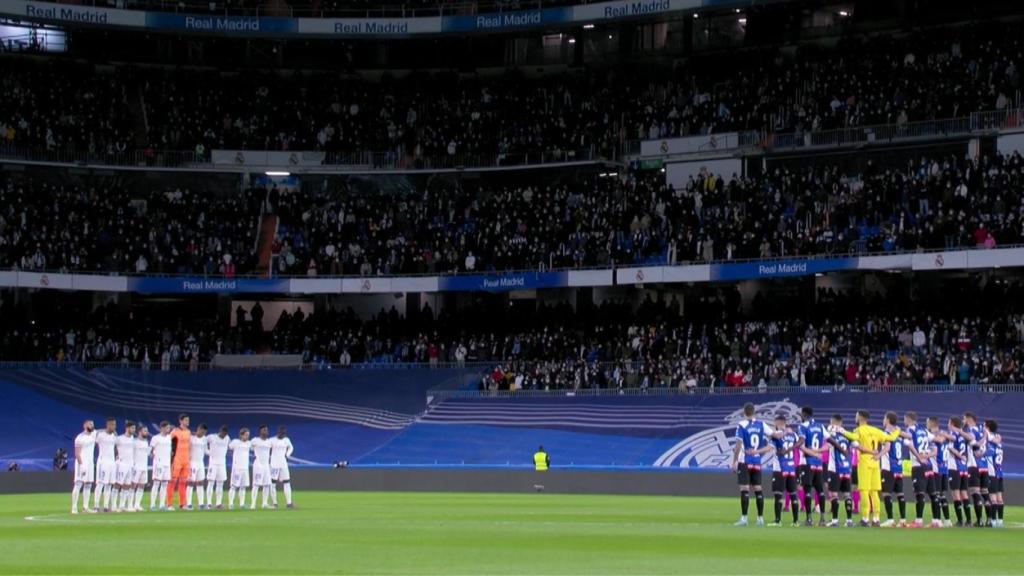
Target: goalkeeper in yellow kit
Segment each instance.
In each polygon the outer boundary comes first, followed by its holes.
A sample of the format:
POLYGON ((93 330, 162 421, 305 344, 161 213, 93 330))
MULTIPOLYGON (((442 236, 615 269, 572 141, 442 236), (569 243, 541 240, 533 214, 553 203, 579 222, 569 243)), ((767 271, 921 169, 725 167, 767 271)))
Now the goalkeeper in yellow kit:
MULTIPOLYGON (((879 493, 881 489, 881 475, 878 457, 885 442, 890 442, 897 439, 900 433, 899 428, 893 427, 887 432, 868 424, 869 415, 867 411, 861 410, 856 413, 857 428, 853 431, 839 430, 846 438, 856 443, 859 454, 857 469, 859 481, 858 486, 860 494, 862 526, 868 525, 869 517, 873 526, 880 526, 880 502, 879 493)), ((886 418, 886 427, 890 428, 886 418)))

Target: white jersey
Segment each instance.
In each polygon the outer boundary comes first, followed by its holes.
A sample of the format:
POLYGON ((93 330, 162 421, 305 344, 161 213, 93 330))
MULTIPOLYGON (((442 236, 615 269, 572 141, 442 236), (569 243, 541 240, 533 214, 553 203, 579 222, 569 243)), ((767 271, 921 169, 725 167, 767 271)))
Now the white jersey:
POLYGON ((148 460, 150 452, 150 444, 148 440, 140 438, 134 438, 134 449, 135 453, 134 458, 134 467, 144 469, 148 467, 148 460))
POLYGON ((271 449, 270 464, 272 468, 281 468, 287 466, 287 459, 293 452, 293 446, 289 438, 275 438, 270 439, 271 449))
POLYGON ((153 450, 153 464, 154 468, 159 467, 170 467, 171 463, 171 439, 170 435, 158 434, 152 438, 150 444, 153 450))
POLYGON ((222 438, 218 435, 211 435, 206 437, 207 445, 209 456, 209 467, 213 467, 226 468, 226 456, 232 441, 230 437, 226 435, 222 438))
POLYGON ((112 463, 116 461, 115 456, 115 448, 119 436, 115 433, 108 433, 104 430, 96 435, 96 444, 98 447, 98 457, 97 461, 103 463, 112 463))
POLYGON ((83 464, 91 466, 93 464, 95 456, 96 432, 83 432, 75 438, 75 446, 78 450, 81 459, 83 464))
POLYGON ((192 468, 204 468, 204 460, 206 452, 207 441, 205 437, 200 438, 193 435, 190 440, 190 464, 192 468))
POLYGON ((243 441, 239 439, 235 439, 230 442, 229 447, 232 452, 232 470, 238 470, 244 469, 248 471, 251 441, 243 441))
POLYGON ((118 436, 116 445, 117 449, 117 459, 118 463, 130 467, 134 467, 135 457, 135 438, 132 436, 122 435, 118 436))
POLYGON ((270 439, 257 438, 251 441, 251 442, 255 457, 254 467, 265 467, 269 468, 270 461, 271 443, 270 439))

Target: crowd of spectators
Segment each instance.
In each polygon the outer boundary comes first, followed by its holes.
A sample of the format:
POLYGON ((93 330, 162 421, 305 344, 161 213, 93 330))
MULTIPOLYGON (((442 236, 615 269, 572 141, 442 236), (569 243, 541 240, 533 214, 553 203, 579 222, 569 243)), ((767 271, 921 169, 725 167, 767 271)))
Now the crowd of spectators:
POLYGON ((54 151, 73 150, 95 156, 107 156, 135 150, 136 144, 127 103, 129 91, 126 85, 131 79, 123 74, 93 67, 55 61, 44 64, 17 58, 4 58, 4 72, 0 78, 0 147, 54 151))
POLYGON ((869 163, 861 173, 847 174, 834 166, 802 168, 777 167, 756 178, 700 172, 677 191, 659 173, 621 178, 596 176, 571 183, 538 183, 534 185, 457 185, 408 194, 376 193, 351 194, 345 189, 315 192, 313 197, 282 193, 278 203, 283 229, 278 245, 278 271, 283 274, 334 275, 476 272, 494 270, 563 268, 638 263, 671 263, 938 249, 986 248, 1024 243, 1024 158, 1016 152, 1009 156, 987 155, 974 160, 955 157, 916 158, 899 168, 881 168, 869 163))
POLYGON ((95 177, 74 182, 58 183, 47 180, 0 178, 0 260, 4 269, 56 271, 156 273, 177 273, 230 276, 253 269, 254 245, 259 200, 253 200, 251 192, 218 194, 178 188, 160 189, 140 189, 136 180, 129 184, 116 177, 95 177))
POLYGON ((351 310, 328 310, 317 313, 282 312, 267 332, 262 321, 248 321, 243 310, 235 327, 201 314, 168 314, 163 320, 126 313, 112 303, 79 315, 54 314, 37 324, 8 300, 0 312, 7 321, 0 335, 0 359, 109 362, 167 370, 175 363, 190 363, 192 369, 219 353, 283 353, 300 355, 306 364, 320 369, 403 363, 476 367, 481 370, 480 386, 487 389, 666 388, 837 385, 880 387, 903 384, 1021 383, 1024 376, 1024 285, 991 278, 984 287, 943 291, 935 305, 908 299, 900 290, 887 294, 836 291, 822 288, 809 305, 805 297, 756 299, 743 309, 734 288, 706 297, 690 296, 685 307, 674 297, 639 302, 607 301, 599 305, 540 304, 526 309, 509 303, 482 303, 435 314, 428 305, 403 317, 393 308, 362 320, 351 310))
POLYGON ((845 40, 833 49, 806 47, 791 53, 760 50, 744 54, 699 56, 670 70, 596 69, 529 78, 516 71, 490 78, 442 73, 386 79, 372 83, 354 76, 319 73, 286 76, 168 71, 146 83, 152 141, 159 147, 189 149, 200 143, 206 148, 315 149, 353 152, 376 151, 407 158, 593 149, 605 154, 623 141, 749 130, 769 132, 802 132, 876 124, 962 117, 977 111, 1003 110, 1019 104, 1021 84, 1017 64, 1024 47, 1014 25, 989 24, 978 27, 920 32, 899 39, 886 36, 845 40))
POLYGON ((612 156, 625 141, 748 130, 779 133, 960 117, 977 111, 1004 110, 1021 105, 1020 55, 1024 49, 1016 24, 991 24, 921 31, 898 37, 845 38, 832 48, 758 49, 735 54, 698 54, 671 68, 597 67, 535 75, 513 70, 500 75, 417 72, 406 75, 361 75, 352 71, 271 73, 161 68, 145 70, 122 66, 109 71, 85 65, 19 62, 0 81, 6 96, 0 106, 0 125, 8 142, 52 149, 71 146, 98 152, 130 149, 142 141, 155 150, 187 150, 205 155, 210 149, 323 150, 343 156, 371 151, 408 166, 423 158, 455 158, 473 154, 499 160, 510 155, 586 151, 612 156), (144 104, 133 125, 128 101, 140 97, 144 104))
POLYGON ((351 181, 298 189, 254 188, 228 193, 173 188, 153 191, 145 181, 109 177, 81 179, 60 184, 28 178, 0 178, 0 266, 7 269, 186 273, 229 276, 255 272, 255 248, 261 213, 275 214, 279 219, 272 271, 281 275, 369 275, 477 272, 611 266, 638 263, 672 264, 746 259, 944 249, 986 248, 1024 243, 1024 157, 1018 151, 1010 155, 984 155, 975 160, 958 157, 914 158, 901 167, 881 167, 869 162, 864 169, 851 175, 835 166, 811 167, 776 166, 759 176, 721 175, 702 171, 676 190, 659 172, 603 177, 598 174, 551 182, 540 179, 523 184, 482 181, 435 181, 417 189, 351 188, 351 181))

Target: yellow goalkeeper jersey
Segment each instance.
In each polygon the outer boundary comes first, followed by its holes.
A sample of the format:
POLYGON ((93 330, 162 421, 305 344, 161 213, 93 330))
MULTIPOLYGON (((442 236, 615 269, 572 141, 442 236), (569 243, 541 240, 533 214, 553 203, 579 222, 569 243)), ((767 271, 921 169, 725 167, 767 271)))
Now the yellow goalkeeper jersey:
MULTIPOLYGON (((853 432, 842 431, 842 434, 848 439, 859 444, 863 450, 871 452, 876 452, 883 443, 892 441, 898 438, 900 433, 900 428, 895 428, 892 432, 887 433, 876 427, 869 425, 859 425, 853 432)), ((874 468, 879 467, 879 462, 876 456, 872 454, 862 452, 858 454, 858 466, 874 468)))

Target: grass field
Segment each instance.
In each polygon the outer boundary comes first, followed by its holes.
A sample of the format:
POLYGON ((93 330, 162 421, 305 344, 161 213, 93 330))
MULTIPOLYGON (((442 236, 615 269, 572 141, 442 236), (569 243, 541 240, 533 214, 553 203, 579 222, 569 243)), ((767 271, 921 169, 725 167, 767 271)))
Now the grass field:
POLYGON ((591 496, 388 493, 296 493, 297 509, 250 512, 168 512, 70 516, 67 494, 0 496, 0 574, 44 573, 83 574, 336 573, 367 574, 453 573, 462 574, 662 574, 697 573, 908 574, 913 566, 934 574, 973 573, 983 564, 986 574, 1024 573, 1020 559, 1022 507, 1008 509, 1007 529, 957 529, 733 528, 738 503, 732 499, 591 496))

